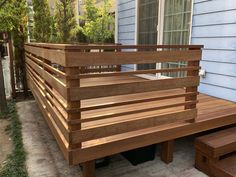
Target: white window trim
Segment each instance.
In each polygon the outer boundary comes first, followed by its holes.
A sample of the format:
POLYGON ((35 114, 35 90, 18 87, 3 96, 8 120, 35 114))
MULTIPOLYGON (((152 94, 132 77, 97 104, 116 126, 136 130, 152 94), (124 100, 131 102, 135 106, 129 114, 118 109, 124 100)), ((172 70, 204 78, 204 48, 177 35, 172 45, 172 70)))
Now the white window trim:
POLYGON ((118 10, 118 6, 119 4, 117 0, 116 2, 115 15, 115 43, 118 43, 118 24, 119 26, 118 19, 118 12, 119 14, 118 10))
MULTIPOLYGON (((157 45, 162 45, 163 43, 163 37, 164 19, 164 14, 165 4, 165 0, 159 0, 159 8, 158 21, 159 23, 157 27, 158 32, 157 41, 157 45)), ((138 23, 139 21, 138 16, 139 18, 138 9, 138 5, 139 7, 138 1, 140 0, 135 0, 135 45, 138 45, 138 23)), ((161 75, 159 72, 158 74, 154 75, 142 74, 144 75, 137 75, 140 77, 152 80, 165 78, 169 78, 171 77, 161 75)), ((191 44, 192 38, 192 30, 193 16, 193 12, 194 0, 192 0, 191 9, 190 25, 189 40, 189 44, 191 44)), ((160 63, 156 63, 156 69, 160 69, 161 68, 161 64, 160 63)), ((138 70, 137 69, 137 64, 134 64, 134 71, 138 70)))

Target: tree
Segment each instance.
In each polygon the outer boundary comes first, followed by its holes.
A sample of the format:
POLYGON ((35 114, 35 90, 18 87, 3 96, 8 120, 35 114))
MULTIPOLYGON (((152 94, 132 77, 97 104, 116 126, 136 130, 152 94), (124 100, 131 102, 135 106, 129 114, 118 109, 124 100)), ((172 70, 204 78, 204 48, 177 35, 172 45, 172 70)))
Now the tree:
POLYGON ((13 38, 14 52, 15 50, 14 57, 15 62, 16 80, 19 82, 23 85, 23 87, 25 95, 27 95, 27 89, 25 69, 24 54, 24 41, 26 40, 27 36, 27 30, 26 25, 27 27, 28 13, 28 7, 26 1, 27 0, 9 0, 4 3, 4 4, 0 9, 0 17, 1 21, 0 26, 0 32, 8 32, 13 38))
POLYGON ((55 20, 55 26, 57 37, 58 42, 70 42, 75 36, 76 31, 76 27, 77 25, 75 16, 74 11, 72 4, 72 0, 59 0, 56 4, 56 8, 54 20, 55 20))
POLYGON ((34 16, 33 14, 34 20, 34 28, 33 33, 34 39, 38 42, 49 42, 51 37, 52 29, 52 17, 50 13, 48 2, 48 0, 33 0, 33 4, 34 16))
POLYGON ((0 3, 0 8, 5 4, 7 0, 2 0, 0 3))
POLYGON ((84 7, 85 13, 84 17, 81 18, 85 20, 85 26, 84 24, 83 30, 84 34, 89 38, 90 42, 105 42, 109 39, 114 35, 114 18, 115 17, 110 14, 111 3, 109 0, 105 0, 103 1, 103 5, 101 7, 97 7, 95 1, 96 0, 85 0, 85 5, 84 7))

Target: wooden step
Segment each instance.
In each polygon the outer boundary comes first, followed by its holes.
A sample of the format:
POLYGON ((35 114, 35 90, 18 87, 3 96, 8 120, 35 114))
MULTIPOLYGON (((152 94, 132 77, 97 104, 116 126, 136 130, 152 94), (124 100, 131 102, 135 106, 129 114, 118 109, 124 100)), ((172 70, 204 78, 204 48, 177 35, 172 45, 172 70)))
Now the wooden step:
POLYGON ((211 166, 211 172, 214 177, 236 177, 236 155, 233 155, 233 156, 226 158, 215 163, 212 163, 211 166))
POLYGON ((208 156, 208 157, 213 158, 217 158, 223 155, 225 155, 234 152, 236 149, 236 127, 235 127, 224 130, 204 136, 197 138, 195 142, 195 146, 196 150, 200 151, 208 156))

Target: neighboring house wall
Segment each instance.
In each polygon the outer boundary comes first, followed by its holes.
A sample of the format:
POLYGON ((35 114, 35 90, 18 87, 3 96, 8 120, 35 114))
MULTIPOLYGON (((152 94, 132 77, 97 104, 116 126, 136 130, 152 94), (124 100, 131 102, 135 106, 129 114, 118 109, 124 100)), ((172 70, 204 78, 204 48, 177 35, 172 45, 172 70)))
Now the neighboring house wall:
POLYGON ((192 44, 203 44, 204 46, 202 62, 201 63, 202 69, 205 69, 207 73, 205 78, 201 79, 201 84, 199 88, 199 91, 206 94, 218 97, 229 100, 236 101, 236 17, 236 0, 195 0, 194 7, 192 35, 192 44))

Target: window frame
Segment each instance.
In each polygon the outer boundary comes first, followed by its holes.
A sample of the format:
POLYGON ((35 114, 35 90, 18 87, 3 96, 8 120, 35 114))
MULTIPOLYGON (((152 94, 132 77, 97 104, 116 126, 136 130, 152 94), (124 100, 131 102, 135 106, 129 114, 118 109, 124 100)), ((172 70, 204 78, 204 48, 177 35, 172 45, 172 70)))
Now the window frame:
MULTIPOLYGON (((164 24, 165 3, 165 0, 159 0, 159 8, 158 19, 157 32, 158 30, 157 39, 157 45, 162 45, 163 43, 164 24)), ((138 34, 139 24, 139 0, 135 0, 135 45, 138 45, 138 40, 139 32, 138 34)), ((170 78, 170 77, 162 75, 160 74, 162 73, 158 73, 154 75, 142 74, 144 75, 138 75, 141 77, 152 80, 166 78, 170 78)), ((192 0, 191 7, 190 25, 189 38, 189 46, 191 43, 192 30, 193 16, 193 12, 194 0, 192 0)), ((161 63, 156 63, 156 69, 161 69, 161 63)), ((137 69, 137 64, 134 64, 134 71, 138 70, 137 69)))

